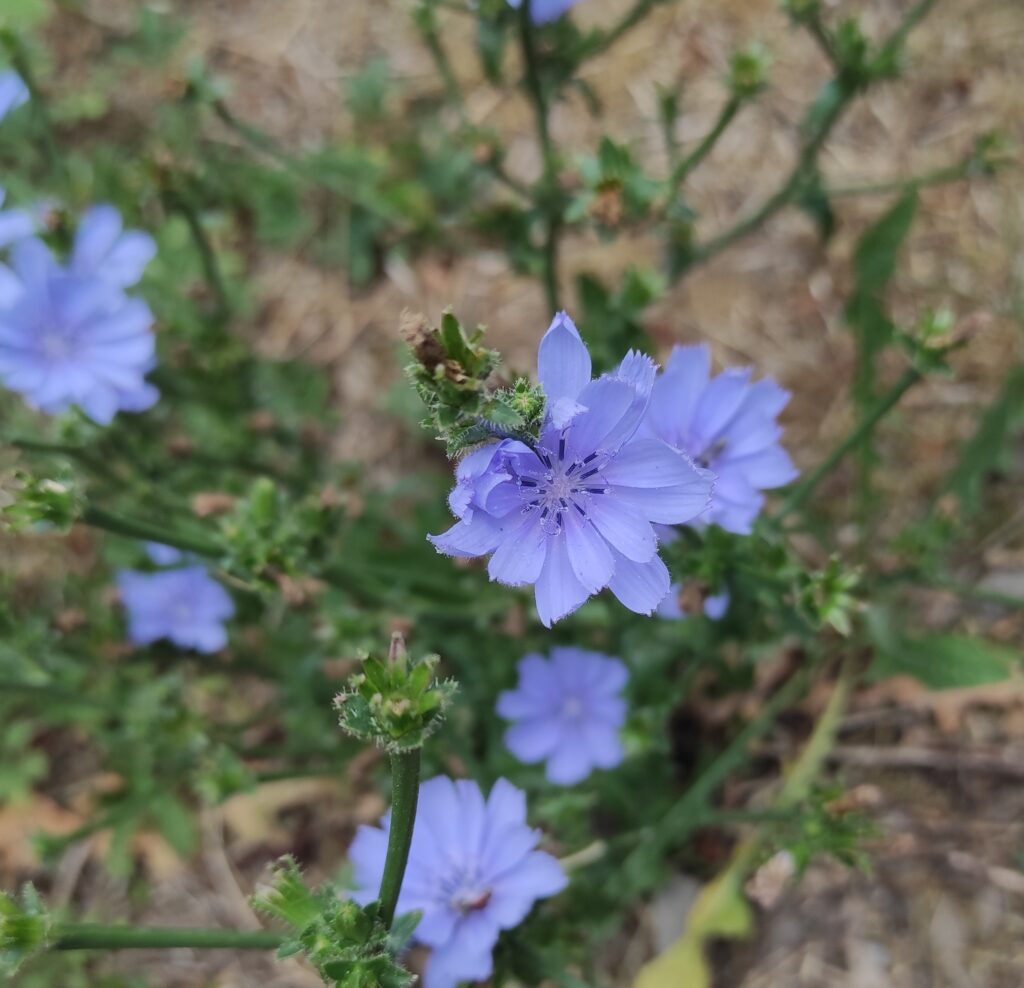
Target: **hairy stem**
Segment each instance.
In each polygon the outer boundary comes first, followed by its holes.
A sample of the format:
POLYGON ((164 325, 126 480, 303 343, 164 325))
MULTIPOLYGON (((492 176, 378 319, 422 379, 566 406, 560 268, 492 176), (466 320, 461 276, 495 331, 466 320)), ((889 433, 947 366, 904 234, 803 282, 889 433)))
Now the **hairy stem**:
POLYGON ((229 292, 216 253, 206 233, 197 209, 188 196, 180 190, 176 189, 165 192, 165 201, 169 207, 180 214, 186 222, 200 259, 205 278, 215 299, 215 306, 212 316, 214 322, 220 324, 230 316, 232 307, 229 292))
POLYGON ((275 950, 286 940, 285 935, 269 931, 110 926, 98 924, 66 923, 58 925, 54 931, 52 949, 65 951, 72 950, 110 950, 156 948, 234 949, 275 950))
POLYGON ((918 369, 912 367, 907 369, 893 388, 881 398, 822 463, 793 488, 772 520, 777 523, 802 506, 826 477, 835 469, 845 456, 859 445, 911 387, 923 378, 918 369))
POLYGON ((381 919, 389 929, 393 922, 411 845, 418 801, 420 768, 420 749, 396 753, 391 755, 392 789, 391 819, 387 851, 379 896, 381 919))

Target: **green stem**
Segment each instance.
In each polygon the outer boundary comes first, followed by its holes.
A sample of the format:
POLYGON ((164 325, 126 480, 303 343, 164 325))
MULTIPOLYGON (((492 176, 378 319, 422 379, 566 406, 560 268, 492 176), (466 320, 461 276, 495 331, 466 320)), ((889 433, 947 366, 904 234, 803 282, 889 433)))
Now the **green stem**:
POLYGON ((772 516, 772 521, 778 523, 804 504, 822 481, 833 471, 848 453, 859 445, 873 430, 878 423, 900 400, 904 394, 923 377, 918 369, 912 367, 907 369, 893 388, 881 398, 821 464, 793 488, 776 514, 772 516))
POLYGON ((183 217, 187 225, 199 256, 205 278, 215 298, 215 308, 211 317, 215 323, 220 323, 230 316, 232 307, 229 292, 215 251, 207 235, 196 207, 187 195, 177 188, 165 193, 165 200, 169 206, 183 217))
POLYGON ((967 177, 974 162, 973 158, 966 161, 934 170, 915 177, 861 185, 830 188, 825 190, 826 197, 831 199, 845 197, 884 195, 895 193, 904 193, 910 190, 959 181, 967 177))
POLYGON ((712 151, 718 140, 730 124, 742 105, 742 99, 734 95, 724 106, 711 130, 694 150, 676 165, 669 179, 671 200, 675 198, 678 193, 678 189, 688 174, 712 151))
POLYGON ((387 851, 379 896, 381 917, 386 927, 390 928, 393 922, 411 845, 418 801, 420 766, 420 748, 397 753, 391 755, 392 785, 391 819, 387 851))
POLYGON ((150 541, 206 556, 216 557, 221 555, 221 547, 213 540, 165 529, 142 520, 123 517, 94 506, 89 506, 78 519, 81 523, 116 534, 145 541, 150 541))
POLYGON ((72 950, 94 950, 194 948, 198 949, 275 950, 287 939, 283 934, 261 930, 235 930, 110 926, 97 924, 69 923, 58 925, 54 931, 52 949, 65 951, 72 950))
POLYGON ((462 123, 466 124, 468 120, 460 86, 451 66, 451 62, 445 49, 437 28, 435 12, 429 4, 423 3, 417 11, 415 22, 420 34, 430 53, 436 69, 443 83, 447 100, 455 109, 462 123))
POLYGON ((666 0, 638 0, 631 9, 621 18, 619 22, 600 38, 594 46, 584 54, 586 58, 594 57, 606 51, 615 44, 626 34, 641 22, 653 8, 666 2, 666 0))

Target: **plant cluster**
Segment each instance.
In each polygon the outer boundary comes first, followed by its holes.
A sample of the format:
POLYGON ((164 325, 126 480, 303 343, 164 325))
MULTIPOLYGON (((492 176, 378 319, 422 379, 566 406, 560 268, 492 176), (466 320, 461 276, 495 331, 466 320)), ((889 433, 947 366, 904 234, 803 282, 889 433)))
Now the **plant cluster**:
POLYGON ((893 203, 859 239, 845 318, 856 347, 852 428, 828 455, 799 473, 778 421, 791 395, 774 380, 742 367, 713 371, 709 347, 697 343, 659 354, 644 313, 672 284, 791 206, 809 212, 826 238, 837 224, 830 190, 818 163, 832 131, 857 97, 901 73, 908 38, 934 2, 908 3, 894 31, 878 38, 814 0, 785 0, 785 13, 821 47, 831 71, 803 118, 795 167, 760 205, 704 240, 688 178, 771 83, 771 53, 755 43, 735 52, 724 70, 721 111, 709 132, 685 150, 675 136, 683 93, 660 97, 667 171, 609 133, 574 161, 552 128, 552 107, 577 92, 600 114, 582 69, 673 0, 634 0, 609 28, 582 30, 567 0, 415 0, 414 25, 439 74, 436 93, 408 93, 382 60, 369 60, 346 86, 351 132, 292 148, 241 118, 211 65, 173 62, 186 30, 182 19, 145 6, 131 32, 93 25, 112 57, 73 93, 61 84, 40 3, 0 12, 0 175, 0 548, 60 547, 67 566, 4 565, 0 580, 0 803, 29 798, 34 786, 75 784, 91 792, 88 815, 73 832, 38 836, 44 865, 75 842, 106 833, 105 867, 131 876, 138 833, 154 828, 183 857, 197 849, 199 812, 270 780, 313 774, 342 776, 371 745, 387 754, 375 783, 391 790, 391 807, 378 826, 361 826, 349 850, 353 876, 312 889, 289 858, 254 899, 271 930, 170 929, 78 922, 73 908, 49 910, 33 887, 0 898, 0 969, 65 973, 65 952, 148 947, 235 948, 304 956, 329 986, 395 988, 410 984, 409 945, 426 947, 425 988, 454 988, 459 982, 601 984, 603 947, 641 901, 684 862, 709 880, 687 932, 638 976, 637 988, 709 985, 705 941, 750 928, 742 884, 772 850, 788 852, 799 871, 819 852, 856 865, 863 821, 832 811, 838 794, 814 786, 856 677, 906 672, 938 687, 1009 677, 1018 656, 976 635, 922 635, 901 612, 907 587, 940 583, 1021 417, 1022 369, 1015 367, 945 485, 963 509, 911 520, 886 549, 906 563, 897 571, 835 535, 853 509, 869 533, 880 427, 906 394, 969 342, 942 310, 900 326, 886 300, 925 185, 987 177, 1007 156, 999 139, 983 134, 963 162, 880 189, 893 203), (252 251, 287 252, 346 276, 339 290, 360 290, 394 263, 497 247, 514 270, 537 278, 554 319, 530 330, 539 343, 536 375, 510 372, 480 327, 469 331, 454 313, 398 315, 409 385, 392 405, 419 454, 389 486, 332 455, 330 435, 341 419, 321 367, 261 359, 244 338, 257 310, 252 251), (725 824, 720 790, 814 682, 834 682, 831 701, 771 800, 784 823, 751 830, 717 877, 691 854, 696 830, 725 824), (509 172, 501 137, 472 121, 446 45, 448 19, 469 18, 487 84, 521 91, 532 111, 542 170, 530 181, 509 172), (612 283, 584 274, 575 285, 579 328, 562 307, 561 255, 567 234, 589 231, 608 239, 646 229, 662 243, 661 267, 629 267, 612 283), (148 126, 126 126, 116 93, 127 78, 172 77, 148 126), (711 734, 701 729, 700 699, 749 690, 759 701, 711 734), (857 501, 821 492, 850 460, 857 466, 857 501), (52 738, 74 739, 72 764, 48 760, 52 738), (901 360, 903 374, 887 388, 881 361, 901 360))

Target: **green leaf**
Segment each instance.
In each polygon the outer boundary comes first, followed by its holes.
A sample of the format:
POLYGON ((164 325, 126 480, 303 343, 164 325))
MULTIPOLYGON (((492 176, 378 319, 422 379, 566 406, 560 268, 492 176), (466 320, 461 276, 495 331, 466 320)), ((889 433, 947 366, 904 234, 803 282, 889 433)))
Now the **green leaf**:
POLYGON ((872 226, 862 236, 855 251, 854 262, 858 294, 877 294, 884 289, 894 274, 899 250, 908 234, 917 211, 918 197, 916 189, 911 189, 872 226))
POLYGON ((193 813, 175 796, 165 795, 158 798, 152 805, 151 814, 161 834, 179 855, 187 857, 196 849, 197 837, 193 813))
POLYGON ((871 668, 871 678, 878 679, 899 675, 911 675, 929 688, 937 690, 976 686, 1005 680, 1021 670, 1021 655, 1017 650, 982 639, 965 635, 932 634, 919 639, 900 638, 881 648, 871 668))
POLYGON ((955 467, 948 480, 947 489, 957 495, 968 509, 977 508, 982 483, 986 474, 998 468, 1006 454, 1008 442, 1024 422, 1024 363, 1012 369, 1005 380, 1001 394, 984 414, 973 436, 964 444, 955 467))

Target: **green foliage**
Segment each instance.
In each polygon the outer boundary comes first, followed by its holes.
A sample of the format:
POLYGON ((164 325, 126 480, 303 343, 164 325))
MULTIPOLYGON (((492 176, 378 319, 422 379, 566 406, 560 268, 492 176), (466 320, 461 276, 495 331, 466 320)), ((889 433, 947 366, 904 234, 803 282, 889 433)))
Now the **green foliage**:
POLYGON ((838 558, 833 557, 823 570, 801 575, 799 583, 799 608, 813 625, 820 627, 828 625, 843 636, 850 636, 853 626, 853 617, 860 606, 853 592, 858 586, 860 579, 859 573, 846 569, 838 558))
POLYGON ((418 913, 402 917, 389 932, 379 921, 376 902, 362 908, 341 896, 338 889, 329 885, 313 890, 306 885, 293 858, 285 857, 277 863, 272 883, 253 897, 254 908, 282 921, 292 934, 277 953, 282 958, 302 954, 320 972, 326 984, 340 988, 405 988, 413 982, 412 976, 400 966, 395 957, 405 948, 419 918, 418 913))

